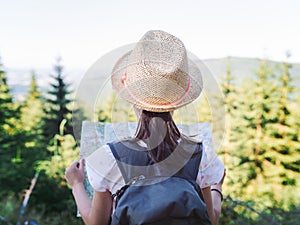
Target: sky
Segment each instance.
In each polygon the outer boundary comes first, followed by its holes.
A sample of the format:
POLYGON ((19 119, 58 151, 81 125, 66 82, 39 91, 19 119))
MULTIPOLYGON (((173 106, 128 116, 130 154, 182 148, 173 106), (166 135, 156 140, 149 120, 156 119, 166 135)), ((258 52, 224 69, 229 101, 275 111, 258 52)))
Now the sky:
POLYGON ((253 0, 249 1, 233 0, 220 1, 212 0, 118 0, 84 0, 0 0, 0 55, 2 63, 8 68, 23 68, 31 69, 52 67, 57 57, 62 57, 62 62, 68 69, 87 69, 97 60, 109 51, 124 45, 136 42, 149 30, 161 29, 178 37, 184 42, 187 49, 197 55, 200 59, 219 58, 229 56, 265 58, 277 61, 286 60, 286 52, 290 51, 291 55, 288 61, 300 63, 300 0, 253 0))

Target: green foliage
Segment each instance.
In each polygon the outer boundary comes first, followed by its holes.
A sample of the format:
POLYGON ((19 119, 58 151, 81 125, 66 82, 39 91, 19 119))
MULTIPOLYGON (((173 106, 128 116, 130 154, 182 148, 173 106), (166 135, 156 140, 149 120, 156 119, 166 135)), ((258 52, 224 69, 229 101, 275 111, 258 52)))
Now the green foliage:
MULTIPOLYGON (((71 198, 70 192, 63 178, 63 172, 69 162, 79 155, 79 151, 73 138, 71 135, 57 135, 55 140, 59 139, 60 143, 59 149, 55 150, 54 143, 47 147, 48 142, 41 136, 43 129, 42 119, 45 115, 43 110, 45 103, 41 97, 41 93, 39 92, 34 73, 33 73, 29 92, 26 96, 25 101, 18 105, 13 101, 6 79, 5 74, 1 69, 0 75, 1 79, 0 87, 1 93, 0 105, 1 109, 0 128, 1 134, 0 138, 1 142, 0 153, 1 154, 0 173, 1 184, 0 197, 1 202, 7 201, 2 211, 5 216, 15 216, 19 214, 15 209, 19 208, 23 195, 23 191, 29 186, 31 178, 35 172, 34 170, 38 161, 48 162, 48 169, 52 169, 46 174, 41 171, 37 184, 31 197, 30 202, 39 213, 42 208, 46 214, 64 210, 69 204, 75 208, 74 204, 71 198), (4 196, 12 196, 9 200, 4 196), (50 172, 54 176, 48 176, 50 172), (52 150, 52 152, 46 150, 52 150)), ((64 103, 69 103, 68 100, 64 103)))
POLYGON ((5 72, 2 67, 1 61, 0 63, 0 116, 0 144, 4 146, 2 147, 8 148, 10 144, 12 138, 16 133, 16 129, 17 121, 19 117, 19 110, 16 105, 13 101, 12 95, 10 93, 10 89, 7 83, 7 80, 5 72))
POLYGON ((239 123, 240 113, 241 111, 239 103, 240 101, 239 96, 240 98, 240 90, 234 85, 235 78, 232 74, 229 62, 227 62, 226 74, 222 79, 221 85, 223 94, 223 103, 226 107, 225 122, 225 134, 223 147, 219 153, 223 156, 223 162, 225 166, 228 170, 231 170, 233 164, 232 160, 233 161, 237 160, 232 150, 235 146, 236 140, 233 134, 233 129, 234 125, 239 123))
POLYGON ((71 113, 70 105, 72 101, 69 97, 72 91, 69 91, 70 85, 65 82, 62 74, 63 72, 63 67, 61 64, 61 59, 57 59, 56 66, 55 64, 54 69, 55 75, 52 75, 54 82, 50 84, 51 88, 48 92, 48 95, 46 96, 45 109, 45 115, 43 119, 43 134, 48 142, 53 136, 59 132, 59 126, 63 119, 68 119, 67 123, 65 127, 65 132, 69 134, 73 133, 72 132, 71 121, 71 113))
POLYGON ((41 126, 41 119, 44 115, 44 111, 43 110, 44 106, 44 102, 42 100, 42 94, 38 89, 38 87, 36 79, 36 75, 33 71, 32 74, 30 86, 30 90, 26 96, 21 108, 21 122, 23 130, 33 135, 39 135, 42 133, 41 126))
MULTIPOLYGON (((297 125, 288 121, 294 121, 291 109, 289 97, 294 94, 288 71, 289 67, 285 63, 282 70, 274 71, 271 69, 266 61, 262 61, 261 65, 256 75, 256 78, 241 85, 238 91, 240 98, 227 105, 229 109, 228 113, 231 123, 230 135, 223 145, 224 151, 230 153, 225 156, 228 172, 226 192, 243 200, 251 200, 254 196, 258 198, 257 202, 263 203, 263 207, 275 205, 279 207, 287 208, 291 205, 299 204, 299 190, 295 192, 295 188, 299 187, 299 164, 300 160, 299 151, 299 140, 296 133, 297 129, 297 125)), ((231 92, 225 88, 225 100, 231 92)))
POLYGON ((8 221, 13 221, 11 220, 17 219, 16 215, 15 215, 19 208, 19 201, 12 195, 10 194, 0 199, 0 215, 5 217, 8 221))
POLYGON ((31 171, 33 172, 33 168, 32 165, 35 165, 36 161, 39 160, 44 159, 47 155, 45 151, 44 152, 45 146, 43 143, 42 130, 42 119, 44 115, 44 110, 43 112, 44 104, 42 97, 42 93, 38 89, 37 81, 36 80, 36 76, 34 72, 32 72, 30 87, 29 91, 26 96, 25 99, 21 105, 21 111, 20 124, 24 132, 23 137, 24 141, 23 156, 23 160, 25 160, 32 169, 31 171))
MULTIPOLYGON (((42 211, 46 214, 56 212, 62 212, 66 210, 69 206, 74 204, 72 197, 66 182, 64 175, 65 170, 74 160, 78 160, 79 156, 79 149, 77 145, 73 136, 69 134, 64 134, 64 127, 66 123, 65 118, 60 125, 60 133, 55 135, 47 149, 50 155, 50 157, 43 160, 39 161, 35 169, 40 172, 40 179, 37 184, 36 191, 38 193, 33 195, 34 199, 33 201, 38 204, 38 207, 42 207, 42 211), (41 205, 40 202, 44 203, 41 205)), ((71 211, 75 211, 75 207, 74 205, 71 211)))
MULTIPOLYGON (((58 212, 56 211, 50 211, 46 209, 46 204, 40 205, 35 204, 30 204, 26 210, 23 219, 23 221, 27 219, 33 219, 37 221, 41 224, 53 225, 62 224, 82 225, 84 224, 81 218, 77 218, 75 215, 75 209, 76 207, 74 201, 69 201, 68 204, 65 204, 63 209, 58 212)), ((8 221, 13 224, 17 224, 20 207, 21 202, 15 197, 10 195, 0 200, 0 215, 4 217, 8 221)), ((7 224, 0 221, 0 224, 7 224)), ((70 195, 70 193, 68 192, 65 194, 70 195)), ((30 199, 30 203, 32 203, 31 201, 30 199)))
POLYGON ((24 136, 24 132, 19 122, 20 118, 20 109, 18 105, 12 101, 13 99, 10 93, 10 89, 7 83, 6 75, 0 63, 0 131, 0 179, 1 181, 0 198, 8 193, 13 193, 15 194, 22 191, 22 185, 26 184, 26 180, 21 177, 25 175, 28 175, 28 171, 24 170, 22 158, 24 147, 25 140, 24 136), (15 185, 15 179, 19 180, 19 185, 15 185))
POLYGON ((47 149, 51 155, 50 159, 40 161, 38 167, 37 165, 37 170, 40 171, 44 170, 47 176, 51 178, 56 180, 60 185, 67 185, 64 176, 64 171, 74 160, 78 160, 79 156, 79 149, 76 144, 75 140, 73 136, 69 134, 64 135, 64 127, 67 122, 65 118, 60 125, 60 134, 56 134, 52 140, 51 144, 47 149))
POLYGON ((222 206, 222 212, 220 220, 220 224, 229 225, 243 224, 246 225, 295 225, 299 224, 299 219, 300 207, 295 207, 293 206, 286 210, 276 207, 266 207, 262 210, 257 211, 257 204, 255 200, 251 201, 241 201, 232 199, 230 196, 227 196, 222 206))

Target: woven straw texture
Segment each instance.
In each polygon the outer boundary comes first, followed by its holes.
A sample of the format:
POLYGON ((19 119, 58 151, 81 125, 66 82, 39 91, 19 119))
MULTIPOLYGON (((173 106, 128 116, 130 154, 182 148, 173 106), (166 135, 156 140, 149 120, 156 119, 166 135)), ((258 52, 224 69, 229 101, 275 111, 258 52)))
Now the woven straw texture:
POLYGON ((150 111, 159 112, 172 111, 190 103, 200 95, 203 85, 200 69, 188 58, 184 44, 178 38, 163 31, 148 31, 135 46, 133 50, 128 52, 119 59, 113 68, 111 77, 112 85, 118 95, 139 108, 150 111))

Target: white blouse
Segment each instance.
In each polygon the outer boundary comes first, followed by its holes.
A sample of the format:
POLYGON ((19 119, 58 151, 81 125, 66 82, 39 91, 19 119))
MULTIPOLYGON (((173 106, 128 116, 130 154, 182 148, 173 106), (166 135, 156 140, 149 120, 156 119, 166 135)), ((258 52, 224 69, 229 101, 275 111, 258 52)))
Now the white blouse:
MULTIPOLYGON (((109 192, 114 193, 124 185, 126 185, 116 161, 108 145, 104 145, 98 149, 85 159, 87 173, 89 181, 94 190, 100 192, 111 191, 109 192)), ((206 123, 202 130, 200 135, 197 135, 197 140, 202 141, 203 147, 202 156, 200 164, 197 178, 197 182, 201 188, 207 187, 217 183, 222 179, 225 169, 223 164, 214 151, 213 146, 212 138, 209 123, 206 123)), ((142 142, 139 142, 140 145, 146 145, 142 142)))

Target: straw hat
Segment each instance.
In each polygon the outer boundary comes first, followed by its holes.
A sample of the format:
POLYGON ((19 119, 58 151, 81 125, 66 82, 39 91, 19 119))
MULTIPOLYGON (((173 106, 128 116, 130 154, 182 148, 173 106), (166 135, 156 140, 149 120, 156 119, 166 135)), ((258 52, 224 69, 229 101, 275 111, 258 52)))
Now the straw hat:
POLYGON ((134 49, 128 52, 119 59, 113 68, 111 78, 113 87, 120 97, 135 105, 139 108, 155 112, 161 112, 172 111, 190 103, 200 95, 203 86, 202 83, 201 72, 194 62, 187 57, 187 53, 184 45, 181 40, 172 35, 159 30, 148 31, 135 46, 134 49))

